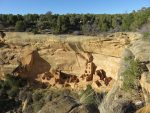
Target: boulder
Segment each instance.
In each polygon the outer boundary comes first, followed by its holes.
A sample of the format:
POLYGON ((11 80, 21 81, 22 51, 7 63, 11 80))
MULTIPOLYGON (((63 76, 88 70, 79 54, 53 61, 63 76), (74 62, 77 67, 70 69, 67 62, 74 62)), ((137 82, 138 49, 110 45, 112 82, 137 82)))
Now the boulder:
POLYGON ((57 98, 51 102, 46 103, 46 105, 44 105, 40 111, 37 113, 69 113, 69 111, 71 111, 74 107, 78 106, 78 104, 72 97, 66 96, 61 97, 57 98))
POLYGON ((120 85, 119 87, 117 81, 116 84, 113 88, 107 95, 104 99, 102 103, 100 104, 99 109, 100 113, 134 113, 136 111, 136 107, 131 101, 124 97, 120 96, 121 94, 125 94, 125 92, 123 93, 121 93, 120 89, 120 85))
POLYGON ((29 78, 27 79, 33 78, 35 78, 38 77, 36 76, 45 72, 49 72, 49 71, 51 67, 49 63, 47 61, 40 57, 40 56, 37 50, 33 49, 29 49, 31 48, 24 50, 20 61, 20 64, 13 73, 19 73, 19 75, 23 78, 29 78))

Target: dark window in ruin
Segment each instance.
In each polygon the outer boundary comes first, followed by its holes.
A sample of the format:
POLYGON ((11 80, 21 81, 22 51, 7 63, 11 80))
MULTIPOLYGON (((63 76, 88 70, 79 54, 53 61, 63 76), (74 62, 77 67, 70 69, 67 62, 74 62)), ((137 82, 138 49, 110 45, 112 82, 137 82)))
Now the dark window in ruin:
POLYGON ((45 76, 43 76, 42 78, 44 81, 45 77, 45 76))
POLYGON ((94 82, 96 83, 98 87, 102 86, 100 82, 98 80, 94 82))
POLYGON ((50 80, 50 77, 47 77, 47 80, 50 80))

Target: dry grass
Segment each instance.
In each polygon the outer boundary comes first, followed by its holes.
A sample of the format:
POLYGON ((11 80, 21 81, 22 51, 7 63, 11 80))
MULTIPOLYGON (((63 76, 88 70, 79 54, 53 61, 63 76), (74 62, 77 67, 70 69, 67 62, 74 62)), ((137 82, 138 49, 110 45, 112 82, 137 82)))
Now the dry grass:
POLYGON ((136 112, 137 113, 150 113, 150 105, 146 105, 148 106, 145 106, 136 112))
POLYGON ((71 41, 75 42, 78 41, 82 41, 86 39, 87 41, 87 39, 92 40, 93 38, 96 39, 94 38, 99 38, 101 37, 89 36, 82 36, 66 35, 60 35, 44 34, 37 34, 35 35, 31 33, 23 32, 8 32, 6 33, 7 37, 7 42, 12 42, 21 41, 25 41, 29 42, 30 40, 35 41, 41 41, 45 40, 52 41, 65 41, 63 40, 67 41, 71 41))
MULTIPOLYGON (((31 42, 33 43, 40 42, 38 43, 43 42, 59 42, 57 41, 62 42, 79 42, 88 41, 93 42, 93 38, 95 42, 96 41, 100 41, 107 38, 110 38, 109 35, 105 36, 101 35, 97 36, 92 36, 76 35, 60 35, 44 34, 38 34, 34 35, 33 33, 25 32, 7 32, 6 35, 6 39, 7 37, 6 42, 9 43, 15 43, 13 44, 20 43, 31 43, 31 42)), ((130 40, 134 40, 136 36, 137 37, 140 37, 140 34, 131 32, 129 33, 127 33, 130 38, 130 40)), ((114 37, 112 38, 118 38, 122 35, 118 35, 122 33, 114 33, 114 37)))

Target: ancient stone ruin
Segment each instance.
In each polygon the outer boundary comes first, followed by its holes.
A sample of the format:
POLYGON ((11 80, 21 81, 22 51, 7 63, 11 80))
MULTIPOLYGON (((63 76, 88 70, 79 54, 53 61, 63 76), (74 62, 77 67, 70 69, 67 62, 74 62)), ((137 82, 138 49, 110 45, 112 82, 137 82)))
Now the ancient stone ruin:
POLYGON ((102 86, 103 85, 108 86, 110 82, 112 79, 111 77, 107 77, 106 74, 106 73, 103 69, 97 70, 96 71, 97 66, 93 63, 93 58, 92 54, 89 54, 88 57, 87 61, 85 65, 85 70, 83 75, 79 76, 68 74, 60 70, 54 70, 38 75, 38 81, 42 81, 41 82, 46 84, 50 86, 54 86, 58 88, 65 87, 70 87, 74 89, 79 88, 81 85, 82 89, 84 86, 85 88, 87 84, 91 84, 94 87, 98 87, 98 88, 102 86))
POLYGON ((51 86, 55 86, 60 88, 61 87, 70 87, 74 88, 74 85, 78 83, 79 81, 78 77, 77 76, 64 73, 59 70, 53 70, 53 72, 48 72, 41 75, 40 74, 38 79, 43 83, 45 83, 51 86))
POLYGON ((37 51, 38 50, 33 50, 26 48, 28 49, 23 50, 23 54, 21 58, 20 59, 20 64, 12 73, 16 76, 21 76, 22 78, 26 78, 32 80, 36 80, 41 82, 49 86, 60 88, 63 87, 70 87, 74 89, 81 87, 82 88, 86 87, 87 84, 91 84, 93 87, 97 87, 98 88, 105 85, 106 86, 108 86, 110 81, 112 80, 112 78, 106 76, 106 72, 102 69, 98 70, 96 70, 97 66, 94 64, 93 59, 94 59, 91 53, 88 53, 88 57, 85 64, 85 68, 84 72, 81 76, 77 76, 72 74, 68 74, 59 69, 51 70, 50 69, 51 67, 49 63, 42 58, 40 56, 37 51))
POLYGON ((102 86, 102 82, 106 85, 104 86, 108 86, 110 81, 113 79, 111 77, 107 77, 106 74, 106 73, 103 69, 97 70, 96 71, 97 66, 94 64, 93 59, 94 59, 91 53, 90 55, 89 53, 88 58, 85 68, 86 66, 85 71, 85 73, 79 78, 82 78, 82 82, 83 81, 89 82, 92 81, 92 86, 93 84, 95 88, 95 86, 98 87, 102 86))

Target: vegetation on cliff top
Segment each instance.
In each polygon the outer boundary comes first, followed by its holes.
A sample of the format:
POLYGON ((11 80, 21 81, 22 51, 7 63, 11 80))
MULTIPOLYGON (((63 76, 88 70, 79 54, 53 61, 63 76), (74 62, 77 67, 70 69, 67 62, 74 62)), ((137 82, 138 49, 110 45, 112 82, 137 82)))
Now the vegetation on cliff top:
POLYGON ((150 8, 142 8, 141 10, 127 14, 112 14, 114 15, 108 14, 71 14, 61 15, 49 13, 39 15, 37 14, 18 15, 6 14, 0 14, 0 28, 1 30, 8 29, 13 31, 13 29, 17 31, 31 31, 36 32, 38 31, 42 33, 43 32, 47 32, 55 34, 61 34, 72 33, 77 34, 94 35, 103 32, 109 32, 128 31, 136 31, 142 27, 144 25, 149 22, 150 16, 150 8))

